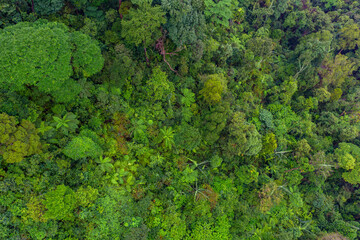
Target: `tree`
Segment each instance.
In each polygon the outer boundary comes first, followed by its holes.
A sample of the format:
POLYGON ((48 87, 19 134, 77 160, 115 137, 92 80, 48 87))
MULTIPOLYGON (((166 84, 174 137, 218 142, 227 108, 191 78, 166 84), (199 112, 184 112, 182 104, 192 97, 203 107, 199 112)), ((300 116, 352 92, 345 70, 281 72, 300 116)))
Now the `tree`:
POLYGON ((27 120, 22 120, 19 125, 15 117, 8 115, 4 113, 0 113, 0 155, 2 155, 4 159, 7 163, 12 163, 21 162, 24 157, 35 154, 41 152, 41 147, 40 138, 37 134, 34 124, 27 120))
POLYGON ((300 40, 300 43, 296 47, 294 53, 294 64, 298 66, 295 74, 294 72, 294 80, 298 79, 302 75, 305 81, 299 81, 298 84, 299 88, 303 88, 308 89, 313 87, 318 83, 318 79, 314 75, 316 70, 321 64, 323 60, 331 50, 330 46, 333 39, 333 36, 329 30, 323 30, 318 32, 303 36, 300 40))
POLYGON ((230 104, 227 102, 223 102, 218 104, 217 104, 212 108, 208 111, 204 111, 203 118, 203 127, 202 131, 203 133, 204 139, 208 144, 212 145, 219 139, 220 135, 220 134, 226 126, 230 111, 230 104))
POLYGON ((168 20, 165 26, 168 32, 171 39, 178 47, 182 47, 183 45, 192 44, 196 42, 202 36, 205 26, 205 21, 204 17, 202 13, 201 5, 196 3, 195 1, 187 0, 162 0, 161 3, 162 8, 168 12, 169 16, 168 20))
POLYGON ((96 159, 95 162, 99 164, 97 168, 101 173, 107 172, 111 172, 114 168, 113 164, 112 163, 111 164, 112 160, 110 157, 106 157, 100 156, 100 158, 96 159))
POLYGON ((166 23, 166 19, 164 17, 165 13, 162 11, 160 6, 153 7, 151 4, 152 0, 131 0, 134 4, 138 5, 138 9, 131 8, 127 14, 122 21, 122 37, 124 37, 127 42, 135 44, 137 46, 143 44, 144 49, 146 58, 148 63, 148 61, 146 49, 149 45, 153 44, 161 35, 160 25, 166 23))
POLYGON ((336 139, 340 141, 346 141, 351 140, 359 136, 359 130, 357 126, 352 124, 350 120, 348 115, 338 117, 334 113, 330 112, 327 112, 323 111, 320 116, 318 120, 318 124, 319 128, 318 128, 321 132, 321 133, 330 135, 336 139))
POLYGON ((256 129, 255 125, 250 123, 246 122, 245 118, 245 114, 241 112, 235 112, 229 126, 229 138, 228 143, 226 149, 231 155, 235 155, 240 156, 245 155, 252 156, 258 154, 262 148, 262 141, 261 136, 256 129))
MULTIPOLYGON (((34 86, 38 87, 40 91, 51 94, 59 100, 69 101, 59 93, 63 90, 69 91, 78 83, 69 80, 74 73, 81 74, 87 77, 101 70, 103 63, 103 59, 99 48, 96 42, 84 34, 77 32, 70 33, 68 28, 64 24, 40 20, 32 23, 28 22, 23 22, 13 26, 8 27, 0 31, 0 53, 3 57, 0 60, 0 83, 6 87, 14 91, 21 90, 26 86, 34 86)), ((76 95, 80 90, 75 91, 76 95)))
POLYGON ((64 3, 64 1, 62 0, 33 0, 34 4, 34 10, 37 14, 42 15, 47 15, 52 14, 57 12, 63 7, 64 3))
POLYGON ((170 150, 171 150, 173 145, 174 145, 174 129, 173 131, 172 127, 166 128, 168 127, 163 127, 165 128, 160 129, 159 140, 158 142, 162 143, 162 144, 166 150, 166 148, 170 150))
POLYGON ((79 122, 76 118, 78 117, 76 115, 70 112, 68 112, 61 118, 54 116, 53 117, 54 122, 53 125, 56 129, 61 131, 66 135, 68 135, 69 131, 72 132, 74 132, 78 127, 79 122))
POLYGON ((222 95, 226 90, 227 89, 226 80, 225 76, 222 74, 213 74, 205 77, 205 81, 203 89, 199 92, 204 98, 207 103, 211 105, 213 105, 221 101, 222 95))
MULTIPOLYGON (((131 80, 132 83, 137 84, 139 83, 143 76, 141 68, 138 66, 138 62, 134 60, 133 53, 122 44, 114 46, 114 59, 109 66, 106 66, 104 73, 110 73, 109 78, 110 76, 111 84, 116 86, 123 87, 127 81, 131 80)), ((108 78, 106 74, 106 78, 108 78)))
POLYGON ((75 196, 78 205, 83 207, 87 207, 96 200, 99 194, 99 193, 98 189, 94 188, 93 188, 90 186, 84 187, 82 186, 76 191, 75 196))
POLYGON ((46 211, 44 215, 44 219, 55 220, 70 220, 74 218, 73 213, 74 208, 76 207, 76 203, 75 194, 72 189, 67 186, 63 185, 59 185, 53 190, 48 192, 44 194, 45 199, 43 200, 43 204, 46 208, 46 211))
POLYGON ((360 30, 358 25, 354 23, 355 24, 351 24, 344 27, 340 30, 339 43, 340 48, 346 50, 352 50, 356 48, 356 46, 359 46, 360 44, 360 30))
POLYGON ((102 155, 103 151, 99 144, 94 141, 90 136, 83 133, 78 136, 73 138, 67 145, 64 149, 63 152, 66 156, 74 160, 78 160, 82 158, 90 157, 94 159, 98 158, 102 155))
POLYGON ((92 40, 89 36, 79 32, 74 32, 70 34, 71 40, 73 45, 74 44, 76 48, 76 52, 73 52, 72 59, 72 65, 76 73, 82 73, 85 77, 89 77, 93 75, 101 70, 104 64, 104 60, 101 54, 101 50, 100 49, 94 40, 92 40))
POLYGON ((182 105, 182 119, 186 122, 190 122, 191 119, 193 115, 193 110, 196 105, 195 102, 195 94, 190 90, 186 88, 185 88, 181 90, 183 95, 181 96, 180 101, 182 105))
POLYGON ((175 89, 173 83, 169 81, 166 73, 162 71, 159 67, 155 67, 157 68, 154 68, 150 78, 146 83, 148 89, 147 90, 148 100, 151 102, 159 101, 164 102, 168 101, 173 95, 175 89))
POLYGON ((215 0, 205 0, 204 2, 206 7, 205 10, 205 16, 209 18, 214 22, 223 26, 228 27, 229 25, 229 21, 232 16, 232 13, 231 8, 235 1, 231 0, 213 1, 215 0))
POLYGON ((191 151, 195 149, 201 144, 202 138, 199 129, 196 128, 186 123, 183 123, 180 127, 180 128, 179 132, 175 135, 175 142, 176 146, 177 146, 184 149, 188 151, 191 151))
POLYGON ((326 58, 319 69, 319 74, 321 77, 321 85, 325 87, 329 86, 336 87, 341 87, 341 86, 346 80, 350 76, 351 76, 353 71, 356 70, 355 63, 349 60, 347 56, 341 54, 337 54, 334 59, 332 59, 326 58))
POLYGON ((339 147, 335 151, 335 156, 340 167, 346 170, 348 170, 341 175, 344 179, 344 180, 352 184, 356 184, 360 183, 360 161, 359 163, 360 155, 360 148, 354 144, 342 142, 343 143, 339 143, 339 147))

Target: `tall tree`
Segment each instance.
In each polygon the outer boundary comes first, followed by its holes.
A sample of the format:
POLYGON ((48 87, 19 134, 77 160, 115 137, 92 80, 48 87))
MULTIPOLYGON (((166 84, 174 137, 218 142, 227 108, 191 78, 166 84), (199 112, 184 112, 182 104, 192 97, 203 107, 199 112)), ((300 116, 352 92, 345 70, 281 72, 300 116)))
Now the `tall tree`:
POLYGON ((198 1, 185 0, 162 0, 162 8, 168 12, 169 16, 168 20, 165 26, 168 32, 170 37, 177 46, 178 47, 188 44, 192 44, 196 42, 202 36, 205 26, 205 19, 202 13, 202 4, 198 3, 198 1))
MULTIPOLYGON (((3 88, 8 88, 12 90, 20 90, 27 86, 36 86, 43 92, 58 96, 58 100, 63 101, 67 98, 62 98, 60 93, 64 88, 68 91, 77 88, 72 85, 77 84, 69 79, 75 73, 88 77, 101 70, 104 62, 100 49, 95 41, 91 39, 87 36, 79 32, 70 33, 68 28, 64 24, 40 20, 33 23, 27 22, 23 22, 13 26, 8 27, 0 31, 0 53, 2 57, 0 60, 0 83, 3 84, 3 88), (69 90, 68 86, 72 86, 69 90)), ((78 92, 71 93, 75 97, 78 92)))
POLYGON ((152 0, 133 0, 132 2, 138 6, 138 8, 131 8, 126 16, 122 21, 122 29, 123 27, 122 36, 127 42, 135 44, 137 46, 141 44, 143 45, 146 58, 148 63, 147 53, 146 48, 150 45, 154 43, 161 35, 160 25, 166 23, 166 19, 164 17, 165 14, 162 10, 160 6, 151 7, 152 0))

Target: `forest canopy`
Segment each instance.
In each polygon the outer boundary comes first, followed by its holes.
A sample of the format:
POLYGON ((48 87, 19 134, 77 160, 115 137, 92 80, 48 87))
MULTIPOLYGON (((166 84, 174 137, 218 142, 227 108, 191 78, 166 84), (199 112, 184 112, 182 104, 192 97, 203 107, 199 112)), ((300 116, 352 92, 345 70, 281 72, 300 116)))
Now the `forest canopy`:
POLYGON ((0 239, 69 240, 146 240, 228 240, 322 240, 339 239, 354 240, 360 238, 360 48, 360 2, 347 0, 50 0, 0 0, 0 239))

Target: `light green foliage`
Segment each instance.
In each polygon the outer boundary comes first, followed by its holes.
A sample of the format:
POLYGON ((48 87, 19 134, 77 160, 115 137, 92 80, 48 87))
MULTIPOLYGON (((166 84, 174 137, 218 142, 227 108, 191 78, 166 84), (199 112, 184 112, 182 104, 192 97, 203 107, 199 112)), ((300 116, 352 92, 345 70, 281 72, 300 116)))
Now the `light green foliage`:
POLYGON ((339 40, 339 44, 340 48, 346 50, 350 50, 354 49, 358 46, 360 45, 360 30, 358 25, 356 24, 349 24, 341 29, 339 33, 340 33, 339 40))
POLYGON ((43 204, 46 208, 46 211, 43 217, 49 220, 71 220, 74 218, 73 213, 74 208, 75 209, 76 205, 76 201, 75 196, 76 196, 72 189, 67 186, 63 185, 58 185, 55 190, 47 192, 44 196, 43 204))
POLYGON ((306 139, 301 139, 301 140, 297 142, 295 152, 295 156, 298 157, 304 157, 308 156, 311 150, 311 148, 306 139))
POLYGON ((67 135, 70 132, 74 132, 78 127, 79 122, 76 118, 78 117, 76 115, 70 112, 68 112, 61 118, 54 116, 53 117, 54 122, 53 125, 54 126, 56 130, 62 131, 63 133, 67 135))
POLYGON ((148 80, 146 84, 148 88, 147 92, 149 101, 153 102, 155 101, 159 101, 159 100, 163 102, 169 101, 172 97, 173 96, 174 88, 173 84, 168 80, 167 75, 166 73, 162 71, 159 67, 155 67, 157 68, 154 68, 151 76, 149 80, 148 80))
POLYGON ((340 233, 341 235, 339 236, 343 239, 345 238, 353 240, 357 238, 358 234, 357 235, 357 230, 353 225, 355 224, 347 222, 343 220, 337 219, 339 220, 335 220, 329 227, 332 231, 335 231, 340 233))
POLYGON ((195 94, 190 90, 186 88, 185 87, 182 91, 183 96, 181 96, 180 101, 183 106, 182 107, 182 116, 184 121, 189 122, 191 119, 193 115, 193 110, 195 106, 196 108, 195 99, 195 94))
POLYGON ((214 223, 198 222, 197 223, 195 227, 191 232, 191 234, 185 239, 190 240, 190 239, 199 240, 206 239, 213 240, 222 239, 226 240, 228 239, 232 239, 231 235, 230 234, 230 228, 231 226, 228 220, 228 217, 224 214, 220 217, 218 217, 214 223))
POLYGON ((330 85, 331 86, 336 87, 340 87, 352 73, 356 68, 354 63, 348 59, 348 57, 344 55, 340 54, 339 54, 335 56, 335 59, 327 59, 323 62, 323 66, 319 69, 319 73, 321 76, 322 81, 322 85, 326 87, 330 85))
POLYGON ((206 7, 204 12, 206 17, 210 18, 212 21, 216 23, 225 27, 229 27, 229 21, 232 16, 232 10, 231 8, 233 4, 236 5, 237 0, 225 0, 216 2, 212 0, 205 0, 204 2, 206 7))
POLYGON ((343 155, 338 156, 338 158, 339 166, 347 170, 351 170, 355 168, 355 163, 356 161, 354 157, 349 153, 346 153, 343 155))
POLYGON ((348 0, 99 0, 0 0, 0 239, 69 240, 175 240, 238 240, 303 240, 358 239, 360 228, 360 100, 360 60, 359 36, 360 2, 348 0))
POLYGON ((342 176, 344 179, 346 181, 350 183, 355 185, 360 183, 360 177, 359 179, 360 173, 360 168, 358 165, 356 168, 351 171, 347 172, 344 172, 342 175, 342 176))
POLYGON ((307 17, 305 11, 292 11, 294 12, 290 12, 290 13, 286 18, 284 22, 284 27, 289 27, 304 28, 308 23, 307 17))
POLYGON ((111 172, 114 168, 113 164, 111 163, 112 161, 112 159, 108 157, 106 157, 100 156, 100 158, 95 160, 95 162, 99 164, 97 168, 99 171, 103 173, 104 172, 111 172))
POLYGON ((260 121, 262 121, 265 125, 267 128, 272 129, 274 128, 273 120, 273 116, 271 112, 265 109, 261 109, 260 112, 259 117, 260 121))
POLYGON ((343 92, 340 88, 336 88, 332 91, 331 96, 331 98, 330 96, 331 101, 336 101, 340 99, 343 93, 343 92))
POLYGON ((342 175, 345 181, 346 181, 352 184, 356 184, 360 183, 360 179, 359 175, 360 171, 360 148, 354 144, 341 142, 343 143, 339 143, 339 147, 335 151, 335 156, 337 160, 340 167, 348 171, 343 173, 342 175))
POLYGON ((123 236, 125 232, 129 230, 129 223, 126 222, 132 222, 132 218, 134 213, 132 201, 124 195, 124 192, 116 190, 110 187, 106 192, 106 195, 98 198, 95 203, 95 208, 90 212, 91 216, 87 216, 85 211, 82 218, 91 222, 94 227, 88 230, 85 238, 90 239, 126 239, 123 236))
POLYGON ((165 149, 167 149, 171 150, 174 144, 175 144, 174 139, 174 129, 173 131, 172 127, 166 128, 168 127, 165 127, 161 129, 160 128, 159 141, 163 145, 165 149))
POLYGON ((183 97, 182 95, 181 100, 181 104, 182 104, 186 107, 190 107, 195 101, 195 94, 190 90, 186 88, 185 88, 183 89, 182 90, 183 97))
POLYGON ((328 92, 325 88, 319 88, 315 90, 315 95, 319 102, 328 102, 330 100, 331 94, 332 93, 328 92))
POLYGON ((101 54, 101 51, 97 43, 88 36, 79 32, 73 32, 70 36, 71 40, 74 45, 76 50, 73 54, 72 59, 72 64, 76 72, 81 73, 86 77, 89 77, 101 70, 104 64, 104 60, 101 54))
POLYGON ((93 188, 90 186, 84 187, 82 186, 76 191, 75 196, 78 205, 84 207, 88 207, 94 202, 95 202, 98 197, 99 193, 98 189, 93 188))
POLYGON ((292 77, 290 77, 290 78, 281 83, 281 85, 279 86, 275 86, 272 90, 272 96, 270 97, 271 101, 276 102, 274 101, 280 100, 280 103, 283 104, 288 104, 290 103, 293 96, 296 92, 298 89, 298 84, 296 80, 292 77))
POLYGON ((262 148, 261 136, 256 129, 255 125, 250 123, 246 122, 244 114, 241 112, 236 112, 233 117, 229 126, 229 140, 227 146, 227 148, 230 154, 239 156, 246 155, 250 156, 258 154, 262 148))
POLYGON ((161 35, 160 26, 166 22, 166 20, 164 17, 165 13, 162 11, 160 6, 151 6, 152 0, 134 0, 131 2, 139 6, 136 8, 131 8, 126 16, 122 22, 122 37, 124 37, 127 42, 135 44, 137 46, 142 44, 146 47, 154 43, 161 35))
POLYGON ((209 75, 205 77, 204 87, 203 88, 199 93, 203 96, 205 100, 208 104, 213 105, 221 101, 222 95, 226 90, 227 88, 227 82, 225 76, 222 74, 212 74, 214 75, 209 75))
POLYGON ((63 151, 64 154, 68 157, 74 160, 78 160, 82 158, 90 157, 94 159, 99 158, 101 154, 102 155, 103 151, 101 147, 100 147, 98 143, 94 142, 94 140, 88 136, 84 136, 80 135, 81 136, 74 137, 66 146, 63 151))
POLYGON ((186 221, 183 219, 181 219, 181 214, 174 212, 175 213, 170 213, 165 215, 162 221, 161 225, 160 236, 163 238, 169 239, 178 240, 184 239, 184 237, 186 233, 186 221))
POLYGON ((274 132, 278 140, 278 144, 281 148, 282 147, 286 146, 288 140, 285 139, 289 138, 288 133, 292 130, 300 130, 296 125, 297 122, 299 118, 291 109, 290 107, 278 104, 271 104, 269 105, 268 106, 268 110, 273 114, 274 120, 275 130, 274 132))
POLYGON ((42 121, 40 125, 37 129, 37 132, 41 134, 42 135, 43 135, 47 132, 53 129, 53 127, 49 126, 48 127, 44 121, 42 121))
POLYGON ((38 21, 34 23, 23 22, 13 26, 3 29, 0 33, 0 44, 1 54, 3 57, 0 61, 1 70, 0 73, 0 82, 11 84, 11 89, 20 89, 25 84, 39 86, 40 90, 47 92, 61 87, 62 83, 72 75, 72 69, 70 64, 72 52, 67 27, 59 23, 51 23, 42 21, 38 21), (40 69, 35 71, 33 69, 40 69))
POLYGON ((133 132, 133 136, 134 140, 141 143, 141 142, 145 143, 148 142, 147 134, 147 126, 144 120, 142 119, 138 119, 140 120, 134 120, 132 121, 133 125, 132 132, 133 132))
POLYGON ((60 97, 60 101, 69 100, 64 96, 61 98, 60 90, 64 89, 73 95, 79 94, 79 90, 68 89, 68 87, 75 87, 75 83, 69 82, 69 78, 73 75, 73 66, 77 72, 82 72, 85 76, 89 76, 101 70, 103 64, 103 60, 100 51, 95 42, 85 35, 78 32, 69 33, 69 29, 64 25, 60 23, 42 21, 38 21, 33 23, 25 22, 3 29, 0 33, 0 52, 3 57, 0 61, 0 83, 8 85, 9 89, 16 90, 23 89, 24 85, 33 86, 37 86, 41 91, 52 94, 56 97, 60 97))
POLYGON ((273 154, 274 152, 277 148, 277 143, 276 138, 274 133, 267 133, 262 139, 262 143, 263 147, 261 151, 262 154, 267 155, 273 154))
POLYGON ((198 171, 193 169, 188 166, 187 165, 183 172, 181 174, 182 176, 180 181, 183 183, 195 183, 197 181, 198 177, 198 171))
POLYGON ((332 9, 334 7, 341 7, 344 2, 343 0, 321 0, 322 3, 324 3, 326 8, 328 9, 332 9))
POLYGON ((85 18, 84 21, 84 25, 81 29, 81 32, 92 37, 94 37, 96 36, 98 32, 98 28, 96 22, 92 20, 89 18, 85 18))
POLYGON ((256 35, 257 37, 248 40, 246 44, 248 49, 247 50, 247 54, 253 54, 255 58, 253 59, 258 62, 256 64, 255 62, 257 68, 258 68, 263 60, 267 60, 273 53, 274 47, 275 49, 276 44, 271 38, 267 37, 267 29, 260 28, 262 29, 259 29, 256 35), (259 30, 263 29, 263 31, 259 30))
POLYGON ((245 184, 249 184, 253 182, 257 182, 258 180, 259 172, 257 172, 257 168, 252 165, 242 165, 236 170, 235 174, 240 182, 240 183, 245 184))
POLYGON ((4 159, 8 163, 13 163, 20 162, 27 156, 34 154, 41 153, 41 147, 40 138, 37 134, 37 131, 33 123, 23 119, 19 125, 15 118, 4 113, 0 113, 0 154, 4 159))

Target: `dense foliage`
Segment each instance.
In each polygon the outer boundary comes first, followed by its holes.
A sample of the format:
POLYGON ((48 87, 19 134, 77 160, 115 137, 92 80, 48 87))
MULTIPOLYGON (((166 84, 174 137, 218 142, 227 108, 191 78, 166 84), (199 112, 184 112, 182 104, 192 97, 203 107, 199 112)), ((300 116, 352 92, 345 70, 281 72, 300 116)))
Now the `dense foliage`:
POLYGON ((5 0, 0 1, 0 239, 70 240, 163 239, 207 240, 232 239, 264 240, 317 239, 360 239, 360 233, 360 68, 360 2, 347 0, 5 0))

